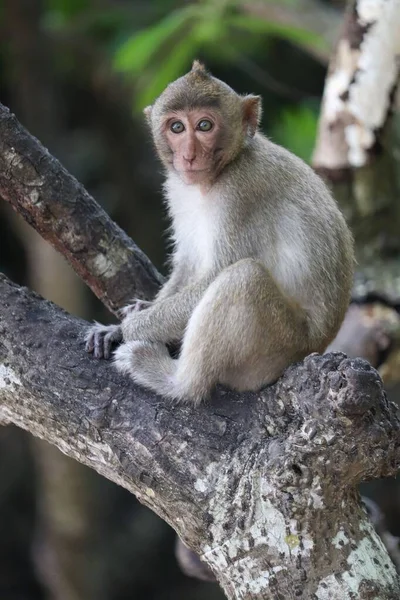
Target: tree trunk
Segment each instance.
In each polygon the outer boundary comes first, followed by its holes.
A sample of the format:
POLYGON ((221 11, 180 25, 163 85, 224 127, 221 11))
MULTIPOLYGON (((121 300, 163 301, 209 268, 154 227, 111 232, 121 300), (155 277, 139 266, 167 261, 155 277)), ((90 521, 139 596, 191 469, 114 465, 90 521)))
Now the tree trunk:
MULTIPOLYGON (((314 168, 328 180, 354 234, 358 264, 353 295, 355 301, 381 303, 393 308, 393 315, 387 312, 383 329, 390 342, 390 352, 386 352, 380 370, 386 382, 392 384, 399 381, 400 347, 400 321, 397 313, 400 302, 400 204, 398 200, 400 192, 399 161, 400 141, 400 117, 391 118, 399 79, 400 61, 400 3, 396 0, 372 3, 367 0, 352 0, 348 6, 341 36, 330 64, 323 100, 317 141, 313 159, 314 168)), ((353 339, 363 338, 362 322, 357 330, 353 327, 353 339)))

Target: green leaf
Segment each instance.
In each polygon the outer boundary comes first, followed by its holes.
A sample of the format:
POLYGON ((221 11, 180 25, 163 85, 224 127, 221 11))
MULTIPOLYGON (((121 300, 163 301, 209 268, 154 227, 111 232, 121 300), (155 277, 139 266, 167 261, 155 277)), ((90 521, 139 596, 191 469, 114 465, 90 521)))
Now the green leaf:
POLYGON ((88 8, 88 0, 48 0, 45 3, 45 9, 42 14, 41 18, 44 25, 49 31, 56 31, 65 28, 73 18, 82 15, 88 8))
POLYGON ((258 35, 267 34, 282 38, 294 43, 302 45, 307 44, 321 49, 326 47, 326 43, 322 37, 315 33, 300 28, 289 26, 266 20, 244 15, 234 15, 226 18, 226 23, 230 26, 258 35))
POLYGON ((220 42, 226 33, 226 28, 225 21, 221 19, 217 19, 203 19, 199 21, 193 26, 192 35, 196 40, 199 45, 205 45, 211 44, 219 40, 220 42))
POLYGON ((46 11, 56 11, 62 13, 66 18, 71 17, 77 15, 81 13, 89 7, 89 0, 46 0, 44 4, 46 11))
POLYGON ((145 107, 153 102, 156 98, 165 88, 169 83, 184 73, 185 69, 190 67, 191 62, 195 56, 197 46, 191 35, 181 40, 168 55, 164 62, 158 65, 156 74, 153 74, 150 84, 145 86, 142 91, 137 94, 135 104, 136 110, 141 110, 145 107))
POLYGON ((138 73, 145 68, 151 59, 165 42, 180 29, 192 18, 194 13, 193 6, 190 6, 173 12, 153 26, 140 31, 128 39, 117 51, 114 60, 114 65, 116 69, 123 72, 138 73))
POLYGON ((275 120, 272 128, 268 133, 273 141, 285 147, 304 160, 309 161, 314 147, 317 130, 318 120, 318 107, 312 108, 306 105, 301 105, 294 108, 286 108, 282 110, 277 120, 275 120))

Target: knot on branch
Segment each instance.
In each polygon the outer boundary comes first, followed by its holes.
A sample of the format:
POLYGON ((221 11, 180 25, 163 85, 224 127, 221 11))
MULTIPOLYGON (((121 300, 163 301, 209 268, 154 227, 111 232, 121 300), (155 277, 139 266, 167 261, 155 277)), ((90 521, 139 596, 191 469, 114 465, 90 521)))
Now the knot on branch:
MULTIPOLYGON (((349 359, 342 353, 331 353, 324 355, 312 354, 300 364, 291 366, 273 388, 262 393, 275 395, 271 408, 279 401, 282 406, 276 418, 282 425, 278 434, 269 441, 267 471, 271 470, 271 461, 278 468, 281 487, 309 485, 317 472, 324 481, 340 481, 355 485, 366 478, 379 477, 395 473, 395 464, 399 454, 400 428, 395 406, 387 400, 379 374, 363 359, 349 359), (282 421, 282 414, 291 417, 290 421, 282 421)), ((275 416, 268 411, 266 422, 272 421, 275 416)))
POLYGON ((388 406, 385 395, 383 391, 383 383, 378 373, 369 363, 362 359, 358 358, 357 359, 345 360, 339 367, 337 372, 330 377, 330 390, 328 396, 333 402, 334 407, 342 414, 350 418, 364 416, 369 412, 375 414, 379 411, 387 412, 388 406))

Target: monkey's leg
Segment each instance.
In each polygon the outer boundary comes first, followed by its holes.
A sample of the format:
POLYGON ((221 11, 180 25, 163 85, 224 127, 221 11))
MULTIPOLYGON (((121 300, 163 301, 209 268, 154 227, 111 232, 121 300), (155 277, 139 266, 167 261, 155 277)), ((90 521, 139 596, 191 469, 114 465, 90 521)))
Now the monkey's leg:
POLYGON ((174 377, 175 387, 181 398, 190 397, 197 401, 207 396, 215 383, 221 383, 239 391, 256 390, 275 381, 289 364, 305 356, 308 352, 308 328, 304 312, 284 295, 267 268, 258 261, 251 259, 243 259, 223 271, 211 285, 191 316, 183 341, 181 354, 174 377))
POLYGON ((207 396, 216 383, 222 383, 238 390, 256 390, 278 378, 286 366, 306 355, 308 351, 307 326, 304 314, 285 297, 266 268, 260 263, 251 259, 244 259, 225 269, 208 288, 191 315, 183 340, 181 354, 178 360, 172 360, 163 344, 146 342, 129 342, 121 346, 116 353, 117 366, 121 371, 129 372, 135 381, 169 398, 198 402, 207 396))

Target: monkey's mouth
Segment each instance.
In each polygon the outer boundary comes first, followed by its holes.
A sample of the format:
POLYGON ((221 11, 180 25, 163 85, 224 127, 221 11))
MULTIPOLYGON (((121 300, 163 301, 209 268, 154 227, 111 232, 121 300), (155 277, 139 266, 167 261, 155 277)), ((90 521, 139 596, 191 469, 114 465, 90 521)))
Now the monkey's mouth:
POLYGON ((194 168, 188 168, 184 169, 177 169, 178 173, 183 174, 198 174, 203 173, 210 172, 211 169, 209 168, 200 168, 202 169, 194 168))

